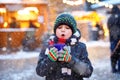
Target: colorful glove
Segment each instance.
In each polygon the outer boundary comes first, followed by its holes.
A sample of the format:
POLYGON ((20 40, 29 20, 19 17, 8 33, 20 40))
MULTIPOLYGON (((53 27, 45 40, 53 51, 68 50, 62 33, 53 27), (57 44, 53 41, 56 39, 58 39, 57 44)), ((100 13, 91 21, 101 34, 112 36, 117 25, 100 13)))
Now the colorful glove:
POLYGON ((69 52, 68 54, 68 49, 64 47, 63 50, 60 50, 58 56, 58 61, 69 62, 70 62, 71 58, 71 56, 69 52))
POLYGON ((48 56, 51 61, 56 61, 58 56, 58 51, 54 46, 52 49, 51 47, 48 53, 48 56))

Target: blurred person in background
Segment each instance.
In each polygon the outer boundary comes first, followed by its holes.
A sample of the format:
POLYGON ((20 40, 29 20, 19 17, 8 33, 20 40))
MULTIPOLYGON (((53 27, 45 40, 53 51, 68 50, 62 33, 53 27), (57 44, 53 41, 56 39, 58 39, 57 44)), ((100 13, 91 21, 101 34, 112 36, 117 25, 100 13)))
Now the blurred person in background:
POLYGON ((34 24, 33 23, 30 19, 29 24, 29 28, 36 28, 38 27, 34 24))
POLYGON ((97 29, 97 40, 103 40, 104 38, 104 30, 102 24, 103 23, 98 22, 100 23, 96 23, 96 25, 95 25, 97 29))
POLYGON ((118 60, 118 65, 115 61, 114 63, 114 58, 116 57, 113 57, 114 53, 113 52, 117 44, 120 39, 120 10, 117 5, 114 5, 112 9, 111 10, 111 15, 108 19, 107 26, 108 24, 109 34, 110 47, 111 53, 111 57, 110 55, 111 62, 111 66, 113 74, 114 73, 119 71, 120 73, 120 60, 118 60))
POLYGON ((35 36, 36 31, 37 27, 35 24, 34 25, 31 19, 29 22, 29 26, 28 26, 30 30, 31 31, 26 31, 26 35, 22 42, 24 52, 25 51, 33 51, 37 48, 39 44, 37 44, 37 40, 35 36))
POLYGON ((11 17, 10 29, 11 28, 20 28, 20 25, 17 21, 15 17, 11 17))
POLYGON ((29 29, 31 29, 31 30, 26 32, 27 37, 30 39, 31 38, 35 38, 35 34, 37 27, 32 21, 31 19, 29 22, 29 29))

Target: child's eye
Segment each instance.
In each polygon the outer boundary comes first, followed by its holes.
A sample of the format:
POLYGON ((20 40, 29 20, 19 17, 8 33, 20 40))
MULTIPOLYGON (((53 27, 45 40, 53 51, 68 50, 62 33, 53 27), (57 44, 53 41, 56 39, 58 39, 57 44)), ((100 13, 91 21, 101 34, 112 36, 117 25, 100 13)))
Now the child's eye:
POLYGON ((63 26, 59 26, 58 29, 61 29, 62 27, 63 26))
POLYGON ((68 27, 66 27, 66 29, 71 29, 68 27))

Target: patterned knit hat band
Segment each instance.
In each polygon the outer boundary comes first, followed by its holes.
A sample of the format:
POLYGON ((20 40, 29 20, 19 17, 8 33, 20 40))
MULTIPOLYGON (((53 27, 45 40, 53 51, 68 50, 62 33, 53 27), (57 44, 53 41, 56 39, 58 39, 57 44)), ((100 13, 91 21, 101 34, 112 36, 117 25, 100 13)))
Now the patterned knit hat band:
POLYGON ((73 33, 75 33, 77 29, 76 26, 76 22, 74 18, 74 17, 69 14, 65 13, 63 13, 59 15, 56 19, 54 26, 54 34, 58 26, 62 25, 66 25, 70 27, 71 28, 73 33))

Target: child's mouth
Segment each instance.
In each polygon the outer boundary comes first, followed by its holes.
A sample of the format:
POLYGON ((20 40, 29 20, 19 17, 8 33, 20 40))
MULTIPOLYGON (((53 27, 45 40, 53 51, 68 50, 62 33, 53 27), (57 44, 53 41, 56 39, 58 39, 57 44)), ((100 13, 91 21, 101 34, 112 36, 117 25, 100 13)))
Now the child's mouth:
POLYGON ((64 34, 60 35, 63 37, 66 35, 64 34))

